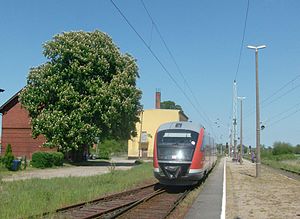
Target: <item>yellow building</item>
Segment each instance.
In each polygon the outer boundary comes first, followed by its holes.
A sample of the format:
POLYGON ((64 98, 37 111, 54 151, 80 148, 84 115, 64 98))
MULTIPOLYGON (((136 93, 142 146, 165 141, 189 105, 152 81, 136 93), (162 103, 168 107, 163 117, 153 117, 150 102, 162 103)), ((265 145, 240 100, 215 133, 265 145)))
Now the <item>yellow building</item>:
POLYGON ((167 122, 178 121, 187 121, 188 117, 183 113, 179 110, 165 109, 152 109, 148 110, 144 110, 140 118, 140 122, 136 124, 137 136, 132 139, 128 140, 128 158, 149 157, 153 157, 153 149, 155 134, 158 127, 162 124, 167 122))

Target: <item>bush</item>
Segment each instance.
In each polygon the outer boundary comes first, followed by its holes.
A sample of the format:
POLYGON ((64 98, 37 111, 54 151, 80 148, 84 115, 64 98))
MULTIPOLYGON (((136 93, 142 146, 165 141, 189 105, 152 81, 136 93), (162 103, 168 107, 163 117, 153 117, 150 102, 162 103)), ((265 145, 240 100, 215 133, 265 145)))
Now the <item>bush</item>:
POLYGON ((295 146, 294 151, 295 154, 300 154, 300 145, 299 144, 295 146))
POLYGON ((291 145, 291 144, 283 142, 275 142, 273 145, 273 152, 272 150, 273 155, 288 154, 292 154, 294 149, 293 148, 291 145))
POLYGON ((6 148, 6 151, 4 157, 2 158, 2 162, 7 169, 12 170, 12 167, 13 161, 15 158, 12 152, 11 144, 8 144, 6 148))
POLYGON ((138 165, 143 164, 145 162, 142 160, 136 160, 134 163, 138 165))
POLYGON ((272 148, 268 147, 270 148, 261 148, 261 152, 260 150, 261 154, 261 157, 267 159, 272 159, 273 155, 274 157, 272 150, 272 148))
POLYGON ((64 154, 60 152, 51 152, 53 160, 53 165, 58 166, 62 166, 63 164, 64 154))
POLYGON ((53 159, 51 154, 47 152, 35 152, 34 154, 33 152, 31 163, 33 167, 39 168, 43 168, 52 167, 53 165, 53 159))
POLYGON ((127 145, 124 143, 120 141, 114 140, 104 140, 103 142, 98 145, 99 151, 99 157, 102 159, 110 159, 112 154, 121 153, 123 153, 127 151, 127 145))
POLYGON ((48 168, 54 166, 61 166, 63 165, 63 161, 64 155, 60 152, 35 152, 32 156, 32 158, 31 163, 33 167, 40 168, 48 168))
POLYGON ((111 150, 108 148, 100 148, 99 153, 99 157, 100 159, 104 159, 108 160, 111 159, 111 150))
POLYGON ((283 154, 279 155, 275 155, 274 158, 276 161, 291 160, 293 160, 298 159, 296 158, 298 157, 293 154, 283 154))

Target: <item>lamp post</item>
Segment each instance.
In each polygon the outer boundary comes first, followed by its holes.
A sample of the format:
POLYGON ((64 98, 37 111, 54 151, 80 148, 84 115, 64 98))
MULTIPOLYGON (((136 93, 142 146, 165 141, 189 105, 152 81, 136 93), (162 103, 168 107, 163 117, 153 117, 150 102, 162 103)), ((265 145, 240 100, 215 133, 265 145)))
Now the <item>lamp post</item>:
POLYGON ((242 121, 243 122, 242 117, 243 115, 242 110, 243 106, 242 108, 243 99, 244 101, 245 97, 238 97, 238 98, 241 102, 240 117, 240 164, 242 164, 243 160, 242 161, 243 155, 243 142, 242 144, 243 136, 243 132, 242 127, 243 129, 243 125, 242 121))
POLYGON ((140 134, 139 138, 139 142, 138 151, 139 149, 138 154, 138 158, 140 161, 141 157, 141 148, 142 134, 143 120, 143 114, 144 110, 143 109, 143 105, 142 107, 141 114, 140 114, 141 116, 140 131, 139 135, 140 134))
POLYGON ((260 149, 260 119, 259 102, 259 87, 258 68, 258 50, 266 48, 266 46, 265 45, 257 46, 252 46, 248 45, 247 48, 256 50, 255 51, 255 55, 256 71, 256 177, 260 177, 261 173, 261 168, 260 149))

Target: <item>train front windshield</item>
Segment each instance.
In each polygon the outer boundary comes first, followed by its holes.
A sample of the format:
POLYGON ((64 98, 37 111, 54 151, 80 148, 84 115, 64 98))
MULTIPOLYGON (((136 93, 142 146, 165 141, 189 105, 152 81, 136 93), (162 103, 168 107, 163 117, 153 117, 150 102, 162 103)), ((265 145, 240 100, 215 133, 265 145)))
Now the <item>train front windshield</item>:
POLYGON ((198 133, 193 131, 187 130, 181 130, 175 129, 177 130, 164 130, 157 133, 157 150, 158 160, 163 160, 165 161, 170 160, 191 161, 193 156, 194 151, 197 143, 198 137, 198 133))

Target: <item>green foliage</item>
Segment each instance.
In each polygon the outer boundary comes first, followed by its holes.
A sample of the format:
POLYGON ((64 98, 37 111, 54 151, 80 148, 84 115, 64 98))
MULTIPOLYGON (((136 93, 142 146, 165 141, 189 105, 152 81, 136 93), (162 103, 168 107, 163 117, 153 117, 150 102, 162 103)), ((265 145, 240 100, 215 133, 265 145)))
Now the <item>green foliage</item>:
POLYGON ((55 166, 63 166, 64 154, 60 152, 50 152, 51 156, 52 154, 53 164, 55 166))
POLYGON ((291 144, 283 142, 275 142, 273 145, 273 152, 272 150, 273 155, 288 154, 294 153, 293 152, 293 148, 291 144))
POLYGON ((109 36, 99 31, 89 32, 78 31, 80 32, 68 32, 56 35, 51 41, 45 43, 43 52, 48 61, 41 65, 30 70, 26 86, 20 94, 20 100, 23 106, 29 111, 34 137, 44 135, 47 140, 44 146, 51 147, 58 146, 60 151, 67 151, 95 143, 95 137, 102 139, 107 138, 126 139, 135 134, 135 124, 139 119, 141 91, 136 88, 136 79, 138 75, 138 68, 134 59, 128 54, 122 54, 109 36))
POLYGON ((101 148, 99 151, 99 158, 102 159, 108 160, 111 159, 111 150, 107 148, 101 148))
POLYGON ((268 159, 272 159, 273 155, 274 156, 272 152, 272 148, 268 148, 262 147, 260 153, 261 151, 261 157, 264 158, 268 159))
POLYGON ((181 106, 176 104, 174 101, 165 101, 161 102, 161 106, 160 104, 161 109, 176 109, 182 111, 183 111, 181 106))
POLYGON ((101 143, 98 145, 99 151, 99 157, 102 159, 110 159, 112 154, 114 154, 122 152, 126 152, 127 150, 127 145, 121 141, 118 141, 113 139, 111 140, 105 140, 101 143))
POLYGON ((31 163, 33 167, 40 168, 48 168, 54 166, 62 166, 63 164, 63 159, 64 157, 62 153, 60 152, 39 152, 41 151, 33 153, 31 163))
MULTIPOLYGON (((296 160, 298 159, 294 157, 291 161, 291 159, 286 160, 282 158, 281 160, 268 160, 270 159, 264 160, 263 158, 262 163, 273 167, 274 168, 276 168, 291 171, 300 174, 300 159, 296 160)), ((278 155, 278 157, 283 156, 290 155, 294 155, 292 154, 285 154, 283 155, 278 155)))
POLYGON ((291 153, 289 154, 284 154, 276 155, 274 156, 274 160, 278 161, 289 160, 294 160, 298 158, 294 155, 296 154, 291 153))
POLYGON ((143 160, 139 160, 139 159, 134 162, 134 163, 138 165, 145 163, 143 160))
POLYGON ((126 152, 127 150, 127 145, 120 141, 118 141, 113 139, 111 140, 104 140, 104 141, 100 146, 100 148, 108 148, 110 149, 112 153, 122 152, 126 152))
POLYGON ((248 153, 248 147, 244 146, 243 149, 243 153, 246 154, 248 153))
POLYGON ((6 148, 5 154, 3 158, 2 157, 2 162, 4 165, 8 170, 12 170, 12 167, 13 161, 15 158, 12 152, 11 144, 8 144, 6 148))
POLYGON ((300 144, 299 144, 295 146, 294 151, 295 154, 300 154, 300 144))
POLYGON ((31 163, 32 166, 38 168, 47 168, 52 167, 53 163, 52 155, 50 153, 44 152, 35 152, 34 154, 33 152, 31 163))
MULTIPOLYGON (((48 179, 38 179, 18 180, 11 182, 3 182, 1 185, 2 190, 0 193, 0 198, 1 202, 0 207, 0 218, 30 218, 29 216, 40 214, 44 212, 52 212, 59 208, 85 201, 88 201, 109 194, 123 191, 131 188, 135 188, 144 181, 153 179, 153 170, 152 163, 144 163, 146 164, 139 165, 127 171, 115 170, 111 173, 86 177, 63 177, 48 179)), ((60 217, 56 215, 56 217, 49 216, 49 218, 55 218, 60 217)))

